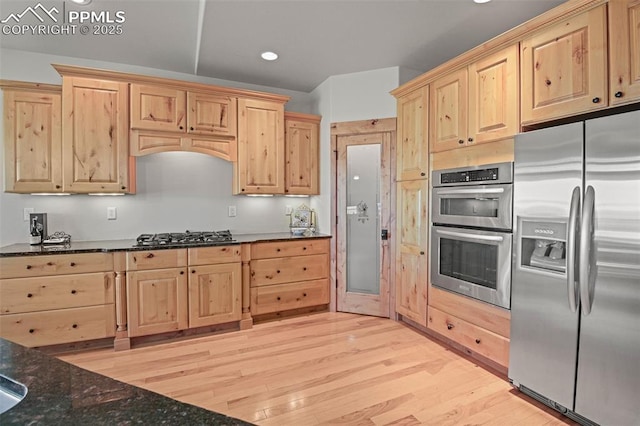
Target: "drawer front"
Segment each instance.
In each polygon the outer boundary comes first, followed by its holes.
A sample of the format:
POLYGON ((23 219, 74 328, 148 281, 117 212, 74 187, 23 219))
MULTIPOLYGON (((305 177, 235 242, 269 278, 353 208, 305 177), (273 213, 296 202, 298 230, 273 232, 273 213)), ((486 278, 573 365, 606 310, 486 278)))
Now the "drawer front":
POLYGON ((474 325, 456 317, 433 308, 429 306, 428 321, 428 327, 440 334, 492 360, 501 365, 508 367, 509 351, 509 339, 503 337, 497 334, 474 325))
POLYGON ((188 248, 188 261, 189 265, 201 265, 240 262, 241 260, 241 245, 235 245, 231 246, 202 247, 194 248, 188 248))
POLYGON ((329 277, 329 272, 328 268, 329 262, 328 254, 321 254, 319 255, 303 256, 282 258, 253 260, 251 262, 251 286, 253 287, 324 278, 329 277))
POLYGON ((115 304, 100 306, 66 309, 33 313, 25 313, 0 316, 0 336, 6 339, 28 347, 41 346, 81 341, 115 336, 116 325, 115 320, 115 304))
POLYGON ((176 249, 174 250, 150 250, 130 252, 127 253, 126 270, 130 271, 156 269, 168 268, 185 267, 187 264, 187 249, 176 249))
POLYGON ((33 277, 53 275, 60 275, 80 273, 113 271, 113 255, 109 253, 88 253, 84 254, 52 255, 39 255, 19 257, 0 257, 0 278, 10 278, 33 277))
POLYGON ((330 249, 329 244, 330 239, 308 239, 292 241, 269 242, 259 243, 255 243, 251 245, 251 259, 260 259, 277 258, 291 256, 311 255, 314 254, 329 253, 330 249))
POLYGON ((329 279, 321 279, 312 281, 300 282, 253 288, 251 290, 251 311, 252 315, 256 315, 293 309, 325 304, 329 303, 329 279))
POLYGON ((0 280, 0 315, 33 312, 58 309, 109 304, 115 303, 114 288, 114 274, 110 272, 56 276, 44 278, 29 278, 7 279, 0 280))

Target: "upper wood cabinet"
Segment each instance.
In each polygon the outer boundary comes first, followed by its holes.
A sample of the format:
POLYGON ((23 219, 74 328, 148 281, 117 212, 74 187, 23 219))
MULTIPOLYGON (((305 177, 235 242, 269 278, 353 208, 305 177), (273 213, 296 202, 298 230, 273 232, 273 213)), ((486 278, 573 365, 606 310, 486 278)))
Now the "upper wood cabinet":
POLYGON ((521 72, 522 120, 523 124, 565 117, 604 108, 608 105, 607 77, 606 22, 606 6, 602 5, 537 32, 523 40, 521 44, 521 55, 522 65, 521 72))
POLYGON ((237 160, 234 164, 234 194, 284 194, 285 184, 284 104, 280 102, 250 99, 238 99, 238 131, 237 160))
POLYGON ((186 131, 186 92, 169 87, 155 86, 136 84, 131 84, 130 93, 131 115, 130 128, 135 129, 158 130, 182 132, 186 131))
POLYGON ((6 192, 31 193, 53 193, 62 191, 62 157, 61 134, 61 86, 34 85, 31 89, 22 84, 11 87, 11 82, 3 82, 4 94, 4 152, 5 174, 4 179, 6 192))
POLYGON ((640 100, 640 0, 618 0, 609 3, 609 49, 610 71, 610 104, 615 105, 624 104, 640 100))
POLYGON ((519 131, 518 112, 518 47, 514 45, 481 59, 458 71, 444 76, 431 83, 430 141, 429 142, 430 152, 439 152, 474 144, 489 142, 514 136, 519 131))
POLYGON ((399 120, 397 124, 398 140, 396 157, 397 161, 397 180, 402 181, 428 178, 429 170, 428 127, 429 107, 428 109, 429 86, 425 86, 397 99, 397 108, 399 120))
POLYGON ((237 100, 235 97, 194 92, 187 92, 187 99, 188 110, 187 119, 187 131, 194 134, 224 136, 224 137, 235 138, 237 133, 237 100))
POLYGON ((319 128, 321 117, 316 115, 286 112, 285 114, 285 194, 296 195, 319 195, 319 128))
POLYGON ((92 193, 111 192, 120 193, 133 192, 129 186, 128 101, 128 84, 121 82, 71 76, 63 75, 62 122, 63 156, 63 192, 92 193))

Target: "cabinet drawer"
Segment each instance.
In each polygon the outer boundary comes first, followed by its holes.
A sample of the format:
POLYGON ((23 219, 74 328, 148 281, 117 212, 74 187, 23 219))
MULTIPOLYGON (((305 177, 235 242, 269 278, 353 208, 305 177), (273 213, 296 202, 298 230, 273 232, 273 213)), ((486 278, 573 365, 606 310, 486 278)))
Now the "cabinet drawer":
POLYGON ((260 259, 277 258, 291 256, 310 255, 324 253, 329 253, 329 243, 330 239, 309 239, 290 241, 269 242, 252 244, 251 249, 251 259, 260 259))
POLYGON ((454 316, 443 312, 429 306, 428 321, 428 327, 440 334, 490 359, 503 366, 508 367, 509 351, 509 339, 503 337, 490 331, 486 330, 454 316))
POLYGON ((88 253, 86 254, 51 255, 16 257, 4 257, 0 258, 0 278, 10 278, 33 277, 51 275, 57 275, 81 273, 109 271, 113 271, 113 256, 109 253, 88 253))
POLYGON ((100 306, 66 309, 33 313, 25 313, 0 316, 0 336, 6 339, 28 347, 41 346, 81 341, 115 336, 116 325, 115 320, 115 304, 100 306))
POLYGON ((303 256, 282 258, 255 260, 251 260, 251 286, 253 287, 316 279, 327 278, 329 261, 328 254, 318 254, 320 255, 303 256))
POLYGON ((115 275, 111 272, 57 276, 44 278, 29 278, 7 279, 0 280, 0 315, 42 311, 46 310, 110 304, 115 303, 113 279, 115 275))
POLYGON ((179 249, 177 250, 150 250, 131 252, 127 252, 126 269, 127 271, 131 271, 166 268, 183 267, 187 265, 187 249, 179 249))
POLYGON ((298 308, 320 305, 329 303, 329 279, 321 279, 312 281, 300 282, 252 288, 251 291, 251 309, 252 315, 256 315, 298 308))
POLYGON ((240 262, 241 260, 241 245, 235 245, 231 246, 202 247, 194 248, 188 248, 188 261, 189 265, 201 265, 240 262))

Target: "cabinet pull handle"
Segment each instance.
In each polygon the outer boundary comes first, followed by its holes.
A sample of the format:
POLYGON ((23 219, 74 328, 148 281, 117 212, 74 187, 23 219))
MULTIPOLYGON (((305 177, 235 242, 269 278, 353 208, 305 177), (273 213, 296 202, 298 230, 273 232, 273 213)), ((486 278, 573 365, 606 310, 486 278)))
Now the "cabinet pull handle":
POLYGON ((598 97, 594 97, 592 100, 593 103, 598 103, 600 102, 600 98, 598 97))
POLYGON ((454 328, 454 325, 450 323, 447 323, 447 329, 450 330, 454 328))
POLYGON ((72 291, 71 289, 71 294, 76 294, 77 292, 74 288, 72 291))
POLYGON ((474 139, 471 137, 469 137, 468 140, 468 142, 471 142, 469 143, 473 142, 474 139))
POLYGON ((34 329, 30 329, 29 332, 30 333, 32 334, 36 331, 34 329))
POLYGON ((306 297, 307 295, 307 293, 303 293, 303 297, 306 297))
POLYGON ((70 265, 71 267, 75 267, 76 265, 76 263, 75 262, 71 262, 70 265))
POLYGON ((28 269, 28 270, 32 268, 32 266, 30 265, 26 265, 26 269, 28 269))
POLYGON ((421 172, 420 175, 422 176, 426 176, 426 173, 425 172, 421 172))
POLYGON ((476 344, 480 344, 481 343, 481 339, 477 338, 475 340, 476 344))
POLYGON ((194 129, 194 127, 190 127, 190 130, 193 131, 194 129))
POLYGON ((27 296, 29 298, 33 297, 34 296, 30 293, 28 293, 27 296))
POLYGON ((279 274, 280 272, 280 270, 275 271, 279 274))
POLYGON ((56 189, 60 189, 61 187, 61 185, 56 185, 56 189))
POLYGON ((307 249, 307 248, 305 245, 303 248, 303 251, 306 251, 307 249))
POLYGON ((307 267, 303 267, 303 271, 306 271, 307 269, 307 267))
POLYGON ((277 248, 276 251, 279 252, 282 250, 279 248, 277 248))
POLYGON ((623 97, 623 92, 619 91, 614 94, 614 95, 616 98, 620 98, 623 97))
POLYGON ((426 253, 424 251, 420 251, 420 255, 424 255, 426 253))
POLYGON ((180 275, 184 275, 184 271, 180 271, 180 275))
POLYGON ((277 300, 280 301, 281 299, 280 295, 279 297, 278 295, 277 300))
POLYGON ((193 275, 194 274, 196 273, 196 272, 195 268, 194 270, 191 271, 193 275))
POLYGON ((154 257, 154 254, 152 253, 148 253, 146 256, 146 258, 150 258, 149 259, 154 257))
POLYGON ((73 324, 72 327, 73 329, 74 327, 74 329, 78 327, 78 325, 77 324, 73 324))
POLYGON ((179 129, 182 130, 185 128, 183 126, 179 126, 179 129))
POLYGON ((463 139, 459 139, 458 143, 460 144, 464 144, 464 140, 463 139))

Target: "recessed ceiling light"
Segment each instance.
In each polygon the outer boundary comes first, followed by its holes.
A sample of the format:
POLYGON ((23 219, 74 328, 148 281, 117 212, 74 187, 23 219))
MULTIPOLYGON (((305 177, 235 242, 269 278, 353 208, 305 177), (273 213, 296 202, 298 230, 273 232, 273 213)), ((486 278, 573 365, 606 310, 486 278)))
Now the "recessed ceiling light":
POLYGON ((278 57, 278 55, 274 52, 270 51, 266 51, 262 53, 261 52, 261 57, 265 60, 269 61, 273 61, 277 59, 278 57))
POLYGON ((473 0, 475 3, 480 4, 487 3, 491 1, 492 0, 473 0))
POLYGON ((73 2, 77 4, 84 5, 90 4, 91 0, 70 0, 73 2))

